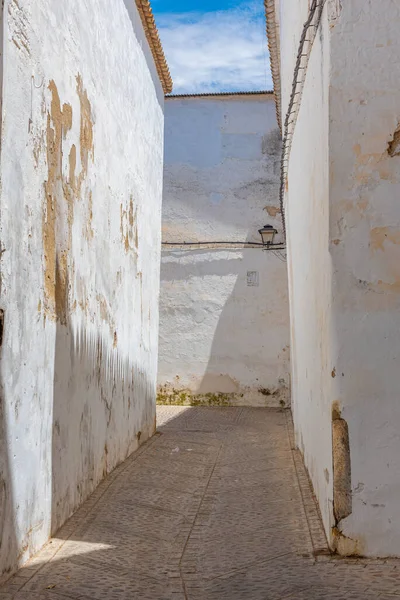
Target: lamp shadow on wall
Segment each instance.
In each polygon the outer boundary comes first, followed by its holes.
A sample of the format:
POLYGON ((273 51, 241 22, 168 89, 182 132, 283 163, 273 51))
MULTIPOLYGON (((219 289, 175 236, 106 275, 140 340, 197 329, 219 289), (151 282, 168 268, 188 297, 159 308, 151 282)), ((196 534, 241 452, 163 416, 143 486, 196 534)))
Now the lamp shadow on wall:
MULTIPOLYGON (((161 273, 159 402, 182 403, 226 403, 280 406, 288 401, 289 375, 289 321, 286 264, 271 252, 258 248, 235 248, 221 243, 210 248, 172 250, 164 246, 161 273)), ((194 118, 179 130, 178 112, 172 111, 166 137, 166 163, 164 179, 163 222, 164 241, 180 242, 221 240, 260 243, 259 229, 267 223, 282 231, 279 201, 281 138, 277 127, 268 128, 269 118, 261 112, 266 124, 265 134, 261 129, 255 135, 238 127, 239 134, 225 134, 227 109, 222 104, 213 121, 205 122, 201 132, 194 118)), ((282 240, 280 232, 276 241, 282 240)))
MULTIPOLYGON (((165 355, 173 337, 179 335, 176 351, 183 364, 187 361, 185 368, 193 369, 192 373, 180 373, 172 381, 172 388, 178 391, 175 401, 180 401, 179 389, 186 389, 194 402, 224 404, 280 405, 288 400, 289 377, 289 335, 286 266, 277 256, 260 248, 235 249, 225 248, 164 251, 163 256, 168 259, 161 267, 161 284, 169 291, 162 304, 160 318, 160 338, 161 356, 165 355), (178 316, 172 317, 168 300, 174 296, 174 287, 179 296, 178 316), (173 317, 180 328, 166 327, 173 317)), ((254 241, 253 232, 248 232, 247 241, 254 241)))
POLYGON ((284 267, 277 257, 260 249, 244 249, 234 261, 229 261, 228 278, 234 268, 236 280, 231 292, 227 298, 219 317, 213 338, 207 366, 198 389, 198 394, 217 395, 217 399, 228 402, 263 406, 270 405, 280 406, 287 400, 289 357, 286 329, 288 330, 286 284, 284 267))

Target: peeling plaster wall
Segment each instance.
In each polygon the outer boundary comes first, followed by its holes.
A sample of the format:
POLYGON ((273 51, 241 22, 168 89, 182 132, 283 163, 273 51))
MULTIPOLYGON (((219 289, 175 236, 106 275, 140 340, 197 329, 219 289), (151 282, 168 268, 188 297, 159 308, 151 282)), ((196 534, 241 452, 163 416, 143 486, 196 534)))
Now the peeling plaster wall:
MULTIPOLYGON (((293 404, 297 442, 302 450, 319 502, 326 530, 332 546, 340 553, 384 556, 400 554, 400 463, 398 345, 400 294, 400 204, 400 158, 397 154, 400 95, 398 66, 400 7, 390 0, 378 3, 361 0, 327 0, 320 28, 312 51, 291 153, 287 196, 293 404), (344 508, 333 503, 342 497, 344 508), (332 449, 332 425, 334 430, 334 445, 332 449)), ((284 112, 287 105, 298 41, 309 3, 281 0, 281 61, 284 112)))
POLYGON ((5 313, 1 363, 1 390, 0 573, 8 574, 43 545, 110 471, 154 432, 156 379, 163 142, 163 94, 134 0, 117 0, 111 4, 106 0, 39 0, 6 0, 4 11, 4 68, 1 164, 1 307, 5 313))
POLYGON ((334 3, 335 13, 331 23, 330 130, 330 234, 333 269, 333 319, 336 336, 333 345, 332 363, 337 372, 334 393, 342 408, 342 417, 348 422, 350 447, 352 490, 352 514, 340 523, 343 536, 352 539, 359 552, 374 556, 400 555, 400 405, 399 401, 400 259, 400 157, 396 152, 396 141, 400 120, 400 66, 397 58, 400 53, 400 4, 394 1, 370 2, 341 0, 334 3))
MULTIPOLYGON (((164 249, 162 255, 161 279, 159 374, 159 402, 183 403, 242 404, 262 406, 279 406, 289 401, 289 335, 286 264, 271 253, 257 249, 197 248, 190 249, 164 249)), ((257 230, 267 222, 281 230, 278 198, 280 141, 272 95, 249 96, 172 99, 166 100, 166 120, 163 213, 163 241, 261 241, 257 230)))

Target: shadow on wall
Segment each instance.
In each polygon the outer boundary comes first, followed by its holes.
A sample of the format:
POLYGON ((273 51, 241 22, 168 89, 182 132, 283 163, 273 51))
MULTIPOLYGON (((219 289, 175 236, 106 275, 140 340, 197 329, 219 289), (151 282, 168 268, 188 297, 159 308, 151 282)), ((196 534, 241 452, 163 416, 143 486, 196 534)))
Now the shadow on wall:
MULTIPOLYGON (((161 271, 159 403, 273 406, 286 405, 289 399, 289 323, 286 264, 281 257, 257 248, 235 249, 221 246, 210 248, 164 250, 161 271)), ((182 146, 176 156, 172 132, 171 151, 173 169, 167 170, 163 230, 173 240, 220 240, 250 242, 261 242, 258 229, 268 222, 281 231, 279 200, 280 133, 276 128, 257 138, 262 146, 257 147, 251 142, 248 156, 235 136, 226 136, 223 158, 217 158, 206 168, 195 153, 194 165, 185 176, 178 175, 181 163, 186 164, 182 146), (242 175, 230 179, 228 166, 242 175), (199 189, 201 201, 193 198, 193 188, 199 189), (213 188, 226 191, 219 193, 213 192, 213 188), (208 177, 207 182, 202 182, 201 177, 208 177)))
POLYGON ((107 474, 123 461, 154 433, 156 425, 154 411, 155 385, 147 376, 146 372, 121 355, 113 340, 101 336, 97 330, 73 329, 70 315, 65 321, 59 319, 56 326, 52 450, 52 512, 51 529, 52 535, 90 495, 107 474))
MULTIPOLYGON (((289 401, 289 322, 286 263, 281 255, 258 248, 233 249, 229 248, 164 250, 161 268, 162 302, 160 309, 160 382, 158 400, 159 404, 286 406, 289 401)), ((257 230, 248 229, 243 241, 250 242, 259 241, 257 230)), ((260 228, 264 219, 271 222, 271 216, 266 217, 260 200, 260 228)), ((272 222, 279 228, 279 211, 272 222)))
MULTIPOLYGON (((42 271, 41 259, 46 265, 38 311, 41 320, 39 335, 46 351, 41 356, 46 367, 40 373, 35 360, 29 361, 35 341, 26 323, 39 321, 36 311, 21 311, 19 306, 12 307, 14 321, 21 319, 14 340, 7 324, 7 350, 0 364, 0 577, 10 573, 45 541, 50 531, 54 533, 98 485, 101 480, 155 431, 155 385, 151 364, 127 345, 118 344, 113 331, 102 332, 101 312, 86 316, 79 306, 73 306, 71 300, 73 256, 71 248, 74 203, 92 217, 91 197, 88 185, 96 182, 97 172, 90 173, 90 182, 85 183, 94 157, 93 115, 90 102, 81 78, 77 76, 77 92, 80 108, 80 120, 74 129, 79 135, 72 146, 63 142, 72 126, 72 105, 62 104, 54 81, 49 82, 50 105, 46 116, 47 99, 42 106, 44 135, 39 148, 48 169, 44 182, 44 207, 38 212, 37 233, 41 235, 29 262, 24 265, 25 247, 15 256, 7 254, 6 270, 13 292, 10 298, 18 297, 18 289, 27 297, 24 281, 33 270, 42 271), (15 390, 9 385, 10 365, 14 374, 18 375, 25 357, 30 379, 20 386, 25 419, 20 419, 20 431, 41 433, 19 442, 12 423, 8 432, 6 426, 15 390), (24 465, 13 457, 14 447, 20 443, 23 449, 24 465), (27 349, 25 356, 17 349, 22 339, 27 349), (76 156, 80 157, 80 174, 77 168, 76 156), (29 391, 35 383, 36 396, 29 391)), ((11 223, 7 238, 13 240, 12 233, 27 226, 26 212, 22 210, 1 223, 11 223)), ((107 260, 102 267, 99 259, 93 280, 101 282, 101 274, 110 286, 107 260)), ((129 243, 134 234, 130 212, 125 235, 129 243)), ((22 177, 23 163, 16 160, 16 173, 29 185, 29 178, 22 177)), ((126 319, 141 321, 134 310, 127 310, 126 319)), ((163 101, 162 89, 157 79, 157 89, 160 105, 163 101)), ((85 247, 81 246, 80 258, 86 263, 85 247)), ((16 12, 21 12, 18 2, 11 3, 16 12)), ((91 289, 94 305, 97 290, 91 289)), ((132 2, 135 22, 139 19, 132 2)), ((118 211, 113 211, 114 218, 119 221, 118 211)), ((24 186, 19 196, 22 205, 24 186)), ((78 233, 76 239, 84 238, 78 233)))
POLYGON ((178 289, 183 291, 173 313, 165 290, 161 318, 161 345, 166 349, 174 336, 177 349, 171 351, 175 365, 168 364, 169 373, 173 374, 174 367, 181 370, 178 375, 159 387, 158 403, 185 404, 276 406, 287 405, 289 398, 289 335, 286 267, 279 257, 259 249, 239 249, 208 250, 200 249, 188 251, 166 251, 163 257, 175 260, 162 266, 161 277, 162 283, 174 299, 178 289), (179 336, 171 330, 166 331, 164 324, 171 321, 179 326, 179 336))
POLYGON ((236 281, 233 288, 224 305, 215 330, 207 366, 197 392, 213 403, 258 406, 286 406, 289 400, 288 390, 289 352, 286 330, 288 324, 285 270, 280 259, 274 255, 258 249, 245 249, 233 259, 229 259, 225 262, 227 274, 235 273, 236 281), (267 289, 267 285, 271 288, 272 282, 273 292, 267 289))
MULTIPOLYGON (((4 314, 1 309, 0 316, 0 563, 3 567, 3 571, 7 574, 11 572, 15 567, 15 559, 22 550, 18 548, 15 527, 15 522, 13 490, 11 476, 11 469, 9 451, 9 437, 10 433, 7 429, 6 408, 4 386, 4 365, 1 359, 1 348, 4 337, 4 314)), ((4 1, 0 6, 0 119, 2 122, 2 102, 3 68, 4 44, 3 38, 4 32, 4 23, 3 19, 4 9, 4 1)), ((2 294, 1 285, 1 263, 2 253, 0 249, 0 299, 2 294)), ((0 579, 2 574, 0 571, 0 579)))
MULTIPOLYGON (((109 348, 103 337, 84 330, 74 333, 70 317, 65 322, 56 324, 53 405, 52 451, 51 466, 52 471, 51 532, 55 532, 88 497, 105 477, 154 433, 156 424, 154 412, 155 384, 148 379, 146 372, 122 357, 116 348, 109 348), (139 431, 137 414, 144 417, 139 431)), ((18 568, 18 562, 27 551, 30 541, 30 532, 21 531, 17 537, 15 529, 15 499, 13 495, 13 479, 19 475, 11 463, 9 453, 9 440, 11 433, 7 430, 6 407, 3 382, 4 363, 0 360, 0 562, 1 568, 0 581, 4 581, 18 568), (26 544, 20 541, 24 535, 26 544)), ((26 503, 29 509, 29 499, 26 503)))
MULTIPOLYGON (((0 580, 2 574, 7 574, 12 572, 15 568, 15 561, 21 551, 18 547, 16 537, 13 492, 8 444, 9 434, 7 427, 5 399, 3 381, 3 363, 0 361, 0 564, 3 568, 3 573, 0 573, 0 580)), ((0 337, 3 338, 3 332, 1 332, 0 337)))

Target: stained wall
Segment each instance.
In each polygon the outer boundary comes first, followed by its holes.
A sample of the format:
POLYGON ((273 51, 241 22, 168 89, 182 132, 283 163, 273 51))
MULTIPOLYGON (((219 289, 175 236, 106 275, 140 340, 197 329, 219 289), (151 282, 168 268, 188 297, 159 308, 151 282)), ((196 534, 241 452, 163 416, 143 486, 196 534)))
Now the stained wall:
POLYGON ((57 0, 7 0, 4 9, 4 52, 3 117, 1 156, 1 307, 4 312, 4 328, 1 352, 2 460, 0 572, 8 573, 34 553, 91 493, 104 476, 148 438, 155 430, 155 397, 158 332, 158 305, 163 146, 163 93, 134 1, 79 0, 61 3, 57 0))
POLYGON ((330 108, 330 250, 333 268, 332 302, 335 335, 331 367, 335 369, 334 398, 340 406, 343 419, 348 423, 351 472, 352 511, 340 524, 341 534, 352 542, 358 552, 374 556, 400 555, 400 519, 398 498, 400 493, 400 406, 398 400, 399 378, 400 240, 400 151, 399 144, 400 106, 399 65, 395 57, 400 53, 400 41, 397 33, 400 22, 400 7, 397 2, 367 3, 358 1, 334 3, 330 11, 331 63, 329 104, 330 108))
POLYGON ((289 332, 286 265, 282 255, 263 251, 260 247, 240 248, 240 242, 262 242, 257 229, 269 222, 282 234, 278 199, 280 143, 272 94, 242 95, 227 95, 166 99, 165 161, 162 228, 164 243, 207 242, 206 245, 183 247, 164 246, 162 254, 160 315, 159 402, 235 404, 262 406, 285 406, 289 399, 289 332), (238 247, 223 243, 211 243, 239 241, 238 247))
MULTIPOLYGON (((331 547, 340 553, 373 556, 395 556, 400 554, 400 537, 398 500, 400 484, 400 451, 398 387, 399 271, 399 238, 400 216, 398 199, 400 187, 399 128, 400 119, 397 57, 400 43, 396 33, 400 19, 400 9, 396 2, 386 1, 381 3, 341 0, 327 0, 312 48, 291 149, 286 195, 291 331, 293 407, 297 444, 301 448, 314 487, 331 547)), ((311 3, 280 0, 280 36, 282 95, 282 114, 286 113, 300 36, 311 3)))

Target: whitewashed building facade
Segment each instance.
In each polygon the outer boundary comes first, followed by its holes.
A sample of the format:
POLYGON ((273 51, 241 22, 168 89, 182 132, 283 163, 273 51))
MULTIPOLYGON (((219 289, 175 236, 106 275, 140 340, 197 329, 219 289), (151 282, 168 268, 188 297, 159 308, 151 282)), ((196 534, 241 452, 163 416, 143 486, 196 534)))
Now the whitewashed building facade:
POLYGON ((109 1, 5 0, 1 16, 2 106, 0 226, 1 230, 1 307, 0 574, 8 574, 28 559, 93 491, 104 476, 154 433, 158 326, 158 302, 163 152, 163 95, 171 90, 171 81, 148 1, 119 0, 109 1))
POLYGON ((163 245, 161 271, 160 325, 158 399, 162 403, 227 405, 286 406, 289 400, 289 327, 286 264, 281 251, 267 251, 261 247, 260 228, 269 223, 277 230, 276 243, 282 239, 281 217, 279 204, 280 140, 273 94, 262 92, 167 97, 165 107, 165 165, 162 228, 163 245))
POLYGON ((297 443, 302 451, 316 493, 330 545, 340 553, 379 556, 400 555, 400 405, 399 401, 400 215, 400 168, 399 129, 400 117, 399 52, 400 4, 392 1, 338 0, 265 0, 272 67, 279 119, 285 144, 283 187, 286 211, 291 329, 292 401, 297 443))

